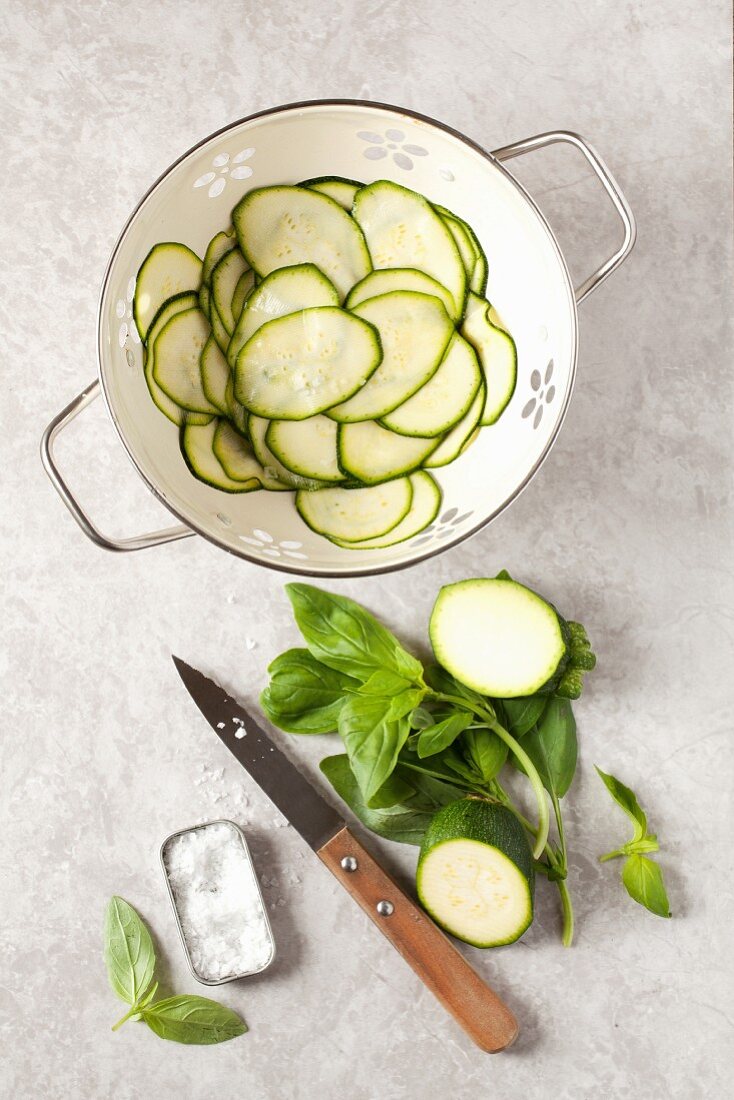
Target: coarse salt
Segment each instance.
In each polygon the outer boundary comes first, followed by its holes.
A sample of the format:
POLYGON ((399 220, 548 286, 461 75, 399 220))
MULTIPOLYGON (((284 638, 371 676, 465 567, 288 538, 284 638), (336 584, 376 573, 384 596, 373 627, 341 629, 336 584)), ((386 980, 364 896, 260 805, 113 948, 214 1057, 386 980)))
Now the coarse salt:
POLYGON ((213 822, 175 835, 164 847, 163 861, 193 969, 200 978, 212 982, 255 973, 265 968, 274 956, 274 946, 253 866, 239 830, 230 822, 213 822))

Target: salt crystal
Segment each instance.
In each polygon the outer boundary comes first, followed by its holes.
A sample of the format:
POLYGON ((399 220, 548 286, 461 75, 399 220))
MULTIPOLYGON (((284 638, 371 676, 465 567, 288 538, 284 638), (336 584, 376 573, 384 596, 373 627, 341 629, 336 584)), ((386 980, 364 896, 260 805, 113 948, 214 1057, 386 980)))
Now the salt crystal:
POLYGON ((221 729, 225 728, 225 724, 224 722, 220 722, 218 723, 217 724, 217 729, 221 729))
POLYGON ((246 735, 247 731, 241 728, 238 728, 235 733, 235 739, 243 739, 246 735))
POLYGON ((164 864, 193 968, 199 977, 211 982, 254 973, 266 968, 273 955, 274 947, 252 863, 239 831, 232 823, 214 822, 175 836, 165 847, 164 864))
POLYGON ((257 644, 255 640, 249 637, 247 637, 245 641, 246 647, 248 650, 252 650, 256 648, 257 644))

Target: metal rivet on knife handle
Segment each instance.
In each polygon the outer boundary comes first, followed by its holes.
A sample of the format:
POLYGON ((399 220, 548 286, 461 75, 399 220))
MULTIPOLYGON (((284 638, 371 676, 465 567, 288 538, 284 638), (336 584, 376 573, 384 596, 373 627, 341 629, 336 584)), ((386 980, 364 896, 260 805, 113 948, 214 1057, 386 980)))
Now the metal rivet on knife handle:
POLYGON ((389 900, 380 900, 377 905, 376 908, 379 915, 385 917, 392 915, 394 911, 394 906, 389 900))
POLYGON ((358 867, 358 863, 355 857, 351 856, 344 856, 339 863, 342 869, 348 872, 352 872, 356 871, 358 867))

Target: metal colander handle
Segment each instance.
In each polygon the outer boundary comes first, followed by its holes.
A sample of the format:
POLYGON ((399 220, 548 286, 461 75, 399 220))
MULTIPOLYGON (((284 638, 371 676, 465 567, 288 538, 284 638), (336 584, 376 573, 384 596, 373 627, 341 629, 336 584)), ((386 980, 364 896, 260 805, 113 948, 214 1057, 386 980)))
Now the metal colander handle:
POLYGON ((631 210, 618 184, 600 156, 580 135, 567 131, 553 131, 531 137, 503 147, 493 151, 492 155, 499 161, 505 161, 531 151, 557 143, 571 144, 581 152, 606 190, 624 226, 624 238, 618 250, 602 264, 574 291, 577 304, 581 303, 623 262, 633 247, 636 237, 636 223, 631 210))
POLYGON ((106 536, 92 523, 71 492, 59 470, 53 454, 53 445, 58 434, 100 394, 100 382, 96 378, 54 418, 45 430, 41 442, 41 456, 44 467, 54 487, 84 533, 100 547, 114 552, 134 551, 192 536, 195 532, 184 525, 122 539, 117 539, 106 536))

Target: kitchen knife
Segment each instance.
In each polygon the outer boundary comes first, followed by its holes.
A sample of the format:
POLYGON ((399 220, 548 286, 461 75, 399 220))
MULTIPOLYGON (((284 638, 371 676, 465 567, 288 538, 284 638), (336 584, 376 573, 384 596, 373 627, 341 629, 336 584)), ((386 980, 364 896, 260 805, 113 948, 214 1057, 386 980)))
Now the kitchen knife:
POLYGON ((175 656, 173 661, 188 691, 220 739, 408 963, 446 1009, 482 1050, 495 1053, 512 1044, 518 1032, 517 1020, 498 996, 489 988, 437 926, 394 881, 362 845, 343 820, 262 729, 253 716, 210 679, 175 656))

